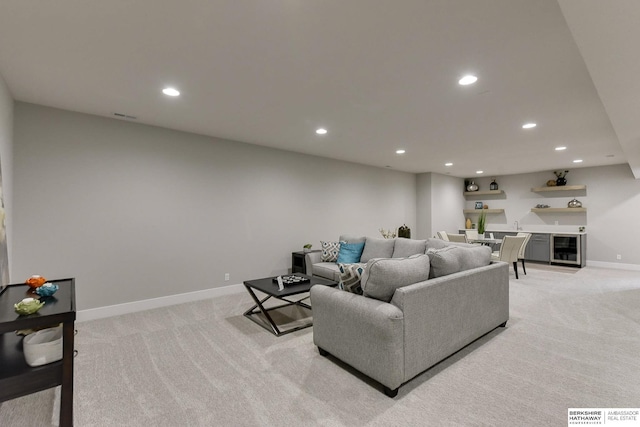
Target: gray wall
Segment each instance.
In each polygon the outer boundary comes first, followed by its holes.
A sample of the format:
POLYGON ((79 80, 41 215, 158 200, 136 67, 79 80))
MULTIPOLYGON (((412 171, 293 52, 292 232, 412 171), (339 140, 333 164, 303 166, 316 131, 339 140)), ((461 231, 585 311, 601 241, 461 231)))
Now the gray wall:
MULTIPOLYGON (((0 75, 0 164, 2 175, 2 185, 3 197, 5 208, 5 222, 8 254, 9 258, 10 273, 12 273, 11 263, 13 258, 12 251, 12 244, 13 238, 12 228, 13 188, 13 99, 6 85, 2 76, 0 75)), ((9 274, 12 280, 14 274, 9 274)))
POLYGON ((380 237, 378 228, 416 227, 416 175, 288 152, 23 103, 15 103, 14 278, 38 274, 48 277, 76 277, 79 310, 241 283, 245 280, 289 271, 292 251, 299 251, 306 242, 318 249, 320 240, 336 240, 342 232, 380 237), (223 274, 230 273, 232 279, 225 283, 223 274))

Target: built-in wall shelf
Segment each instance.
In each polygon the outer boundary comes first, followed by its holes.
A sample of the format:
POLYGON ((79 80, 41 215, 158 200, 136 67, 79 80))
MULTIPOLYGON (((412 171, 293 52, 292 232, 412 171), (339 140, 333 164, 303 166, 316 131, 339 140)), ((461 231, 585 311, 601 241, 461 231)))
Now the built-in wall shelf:
POLYGON ((586 208, 533 208, 532 207, 531 212, 538 213, 570 213, 568 212, 575 213, 583 213, 587 211, 586 208))
POLYGON ((499 214, 504 213, 504 209, 465 209, 462 211, 466 214, 479 214, 484 211, 487 214, 499 214))
POLYGON ((470 196, 486 196, 499 195, 503 195, 505 191, 501 190, 488 190, 484 191, 466 191, 463 193, 465 197, 470 196))
POLYGON ((587 189, 586 185, 567 185, 565 186, 557 186, 543 187, 539 187, 531 188, 531 192, 553 192, 576 191, 585 190, 587 189))

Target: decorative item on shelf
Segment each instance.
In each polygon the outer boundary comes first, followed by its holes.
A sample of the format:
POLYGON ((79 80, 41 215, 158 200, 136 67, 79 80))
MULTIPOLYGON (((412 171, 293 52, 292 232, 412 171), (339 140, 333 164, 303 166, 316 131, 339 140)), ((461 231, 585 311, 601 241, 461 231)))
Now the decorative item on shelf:
POLYGON ((548 208, 551 206, 544 204, 539 204, 535 206, 537 207, 535 208, 548 208))
POLYGON ((490 190, 499 190, 498 185, 496 181, 496 178, 492 178, 492 180, 490 184, 490 190))
POLYGON ((548 180, 546 184, 547 187, 553 187, 557 186, 557 184, 556 180, 548 180))
POLYGON ((466 187, 468 192, 474 192, 479 190, 479 186, 475 184, 476 183, 472 180, 470 184, 466 187))
POLYGON ((568 207, 571 208, 581 208, 582 206, 582 202, 581 202, 575 198, 568 202, 568 207))
POLYGON ((34 289, 43 285, 48 281, 43 277, 39 275, 33 275, 24 282, 32 288, 34 288, 34 289))
POLYGON ((465 224, 465 228, 467 229, 471 229, 472 227, 472 223, 470 218, 467 218, 465 224))
POLYGON ((306 252, 310 252, 312 247, 312 244, 306 244, 303 246, 303 250, 306 254, 306 252))
POLYGON ((489 205, 488 204, 484 204, 483 207, 483 209, 489 209, 489 205))
POLYGON ((556 185, 559 186, 563 186, 567 184, 566 175, 566 174, 570 171, 567 170, 563 171, 553 171, 557 178, 556 181, 556 185))
POLYGON ((43 329, 26 336, 23 341, 23 351, 26 363, 32 367, 40 366, 57 361, 62 359, 63 353, 63 339, 62 334, 63 330, 61 324, 55 327, 43 329))
POLYGON ((392 239, 396 237, 396 232, 391 230, 385 230, 381 228, 382 229, 379 229, 380 232, 384 239, 392 239))
POLYGON ((25 298, 14 305, 14 308, 17 313, 21 315, 29 315, 34 313, 44 306, 44 302, 42 302, 35 298, 25 298))
POLYGON ((56 285, 48 282, 35 289, 35 293, 42 297, 47 297, 51 296, 59 289, 58 285, 56 285))
POLYGON ((579 228, 579 232, 583 232, 585 231, 585 227, 584 226, 580 226, 579 228))
POLYGON ((398 237, 402 238, 406 238, 410 239, 411 237, 411 232, 410 228, 405 225, 407 224, 404 224, 404 225, 398 228, 398 237))
POLYGON ((484 206, 483 202, 479 201, 475 202, 475 209, 483 209, 483 205, 484 206))
POLYGON ((479 236, 480 234, 484 235, 485 231, 486 219, 486 213, 483 209, 478 219, 478 232, 479 236))

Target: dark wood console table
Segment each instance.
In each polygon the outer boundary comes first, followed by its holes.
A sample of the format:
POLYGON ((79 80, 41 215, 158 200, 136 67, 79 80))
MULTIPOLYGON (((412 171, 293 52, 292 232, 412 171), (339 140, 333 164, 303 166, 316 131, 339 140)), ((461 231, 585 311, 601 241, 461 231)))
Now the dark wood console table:
POLYGON ((33 296, 29 291, 29 287, 24 284, 9 285, 0 295, 0 402, 12 399, 60 385, 61 385, 60 427, 73 426, 73 388, 74 324, 76 316, 75 297, 75 279, 52 280, 48 282, 59 285, 59 290, 51 297, 44 299, 45 305, 35 314, 24 316, 18 315, 14 309, 14 304, 27 297, 33 296), (54 326, 63 323, 63 360, 32 368, 27 364, 23 354, 22 337, 15 334, 16 330, 54 326))

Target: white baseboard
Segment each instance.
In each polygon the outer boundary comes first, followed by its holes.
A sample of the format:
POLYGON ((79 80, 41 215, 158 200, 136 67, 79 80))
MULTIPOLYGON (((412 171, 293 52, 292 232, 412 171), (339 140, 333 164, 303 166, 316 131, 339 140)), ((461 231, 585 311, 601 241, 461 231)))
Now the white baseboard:
POLYGON ((120 304, 78 311, 76 317, 77 322, 92 320, 109 317, 146 310, 178 304, 204 299, 217 297, 225 295, 240 293, 245 289, 241 283, 232 285, 204 290, 162 297, 120 304))
POLYGON ((636 271, 640 271, 640 265, 636 264, 621 263, 609 262, 595 261, 587 260, 586 265, 589 267, 594 267, 614 269, 629 270, 636 271))

